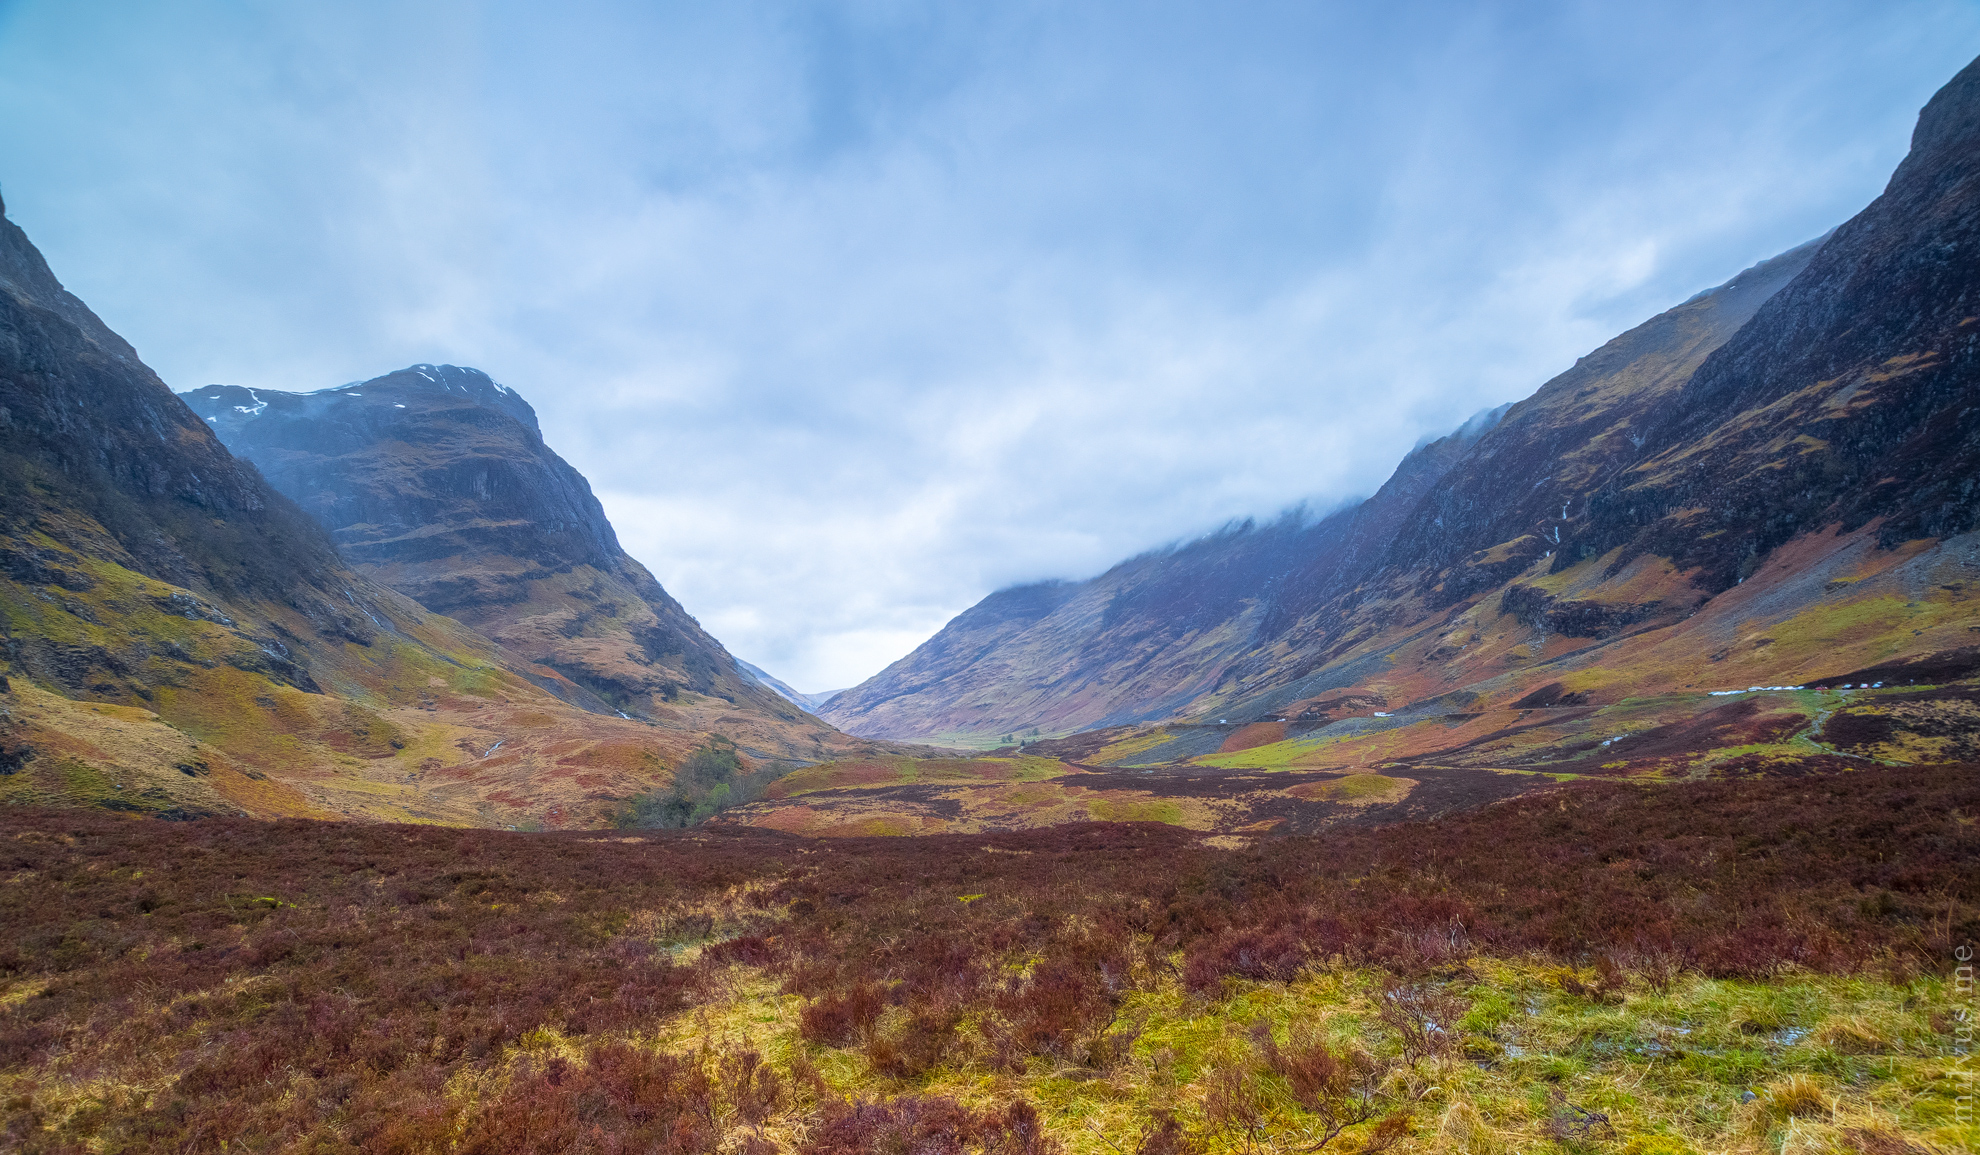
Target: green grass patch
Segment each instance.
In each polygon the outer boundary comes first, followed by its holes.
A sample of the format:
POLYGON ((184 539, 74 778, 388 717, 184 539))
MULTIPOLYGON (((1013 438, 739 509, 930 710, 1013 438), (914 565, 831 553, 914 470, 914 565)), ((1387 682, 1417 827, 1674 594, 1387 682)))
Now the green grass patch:
POLYGON ((1293 769, 1293 761, 1332 745, 1336 745, 1357 736, 1344 736, 1340 738, 1293 738, 1232 753, 1203 755, 1190 760, 1193 764, 1213 767, 1276 770, 1293 769))
POLYGON ((1174 736, 1166 730, 1160 728, 1116 741, 1100 749, 1091 758, 1092 762, 1105 765, 1128 765, 1136 756, 1164 745, 1172 740, 1174 736))
POLYGON ((156 814, 175 807, 176 801, 164 790, 128 775, 114 774, 81 759, 66 755, 37 758, 20 771, 0 776, 0 804, 34 806, 84 806, 144 815, 156 814))

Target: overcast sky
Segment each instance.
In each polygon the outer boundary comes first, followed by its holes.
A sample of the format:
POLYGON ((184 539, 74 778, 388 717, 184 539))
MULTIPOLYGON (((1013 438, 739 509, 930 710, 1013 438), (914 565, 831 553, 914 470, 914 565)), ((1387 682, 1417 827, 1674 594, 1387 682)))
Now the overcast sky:
POLYGON ((1413 442, 1532 389, 1616 332, 1848 217, 1880 191, 1929 95, 1980 50, 1980 4, 1927 0, 1658 3, 971 3, 364 3, 0 0, 0 192, 59 274, 180 391, 213 382, 312 390, 424 361, 479 366, 535 404, 549 443, 589 477, 630 550, 733 651, 808 691, 870 677, 989 591, 1021 580, 1088 576, 1133 553, 1304 500, 1319 508, 1375 488, 1413 442))

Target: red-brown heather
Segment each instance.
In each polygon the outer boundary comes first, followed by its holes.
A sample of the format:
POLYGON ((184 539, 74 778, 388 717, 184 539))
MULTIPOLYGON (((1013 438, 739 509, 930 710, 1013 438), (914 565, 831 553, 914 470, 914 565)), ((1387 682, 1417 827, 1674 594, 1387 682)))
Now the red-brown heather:
POLYGON ((1281 1046, 1266 1031, 1250 1064, 1216 1072, 1199 1131, 1153 1116, 1125 1149, 1182 1151, 1201 1141, 1238 1143, 1258 1121, 1260 1086, 1282 1084, 1312 1118, 1365 1127, 1364 1150, 1397 1140, 1411 1124, 1376 1088, 1391 1067, 1450 1044, 1462 1006, 1427 985, 1493 958, 1541 958, 1599 968, 1590 990, 1627 981, 1665 987, 1680 973, 1758 977, 1793 970, 1898 978, 1942 968, 1953 946, 1980 936, 1980 767, 1971 764, 1659 786, 1582 782, 1459 816, 1220 849, 1187 832, 1152 824, 1085 825, 1011 834, 820 842, 744 829, 601 836, 234 819, 165 823, 76 810, 0 811, 0 972, 11 1003, 0 1015, 0 1073, 11 1081, 3 1144, 17 1151, 286 1150, 490 1152, 780 1150, 754 1129, 771 1117, 800 1120, 800 1151, 1049 1151, 1036 1109, 1021 1098, 968 1105, 917 1090, 915 1075, 943 1063, 975 1062, 993 1076, 1039 1057, 1100 1072, 1126 1056, 1139 1027, 1121 1008, 1137 986, 1176 979, 1206 996, 1229 980, 1285 980, 1342 961, 1391 975, 1385 1010, 1364 1051, 1296 1033, 1281 1046), (872 1095, 835 1094, 806 1054, 775 1066, 747 1047, 674 1053, 639 1041, 661 1021, 718 1002, 741 975, 766 977, 807 1000, 800 1029, 813 1048, 855 1048, 881 1079, 872 1095), (58 1108, 54 1087, 96 1088, 58 1108))

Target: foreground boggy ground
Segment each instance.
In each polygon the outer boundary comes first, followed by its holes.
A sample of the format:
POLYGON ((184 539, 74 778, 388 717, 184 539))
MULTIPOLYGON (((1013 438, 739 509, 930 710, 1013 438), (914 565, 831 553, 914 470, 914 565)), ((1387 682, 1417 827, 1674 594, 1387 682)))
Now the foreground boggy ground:
POLYGON ((1980 766, 1951 766, 1682 785, 1578 783, 1451 819, 1220 848, 1159 824, 1095 825, 1014 834, 816 841, 748 830, 641 835, 552 834, 217 819, 175 824, 50 809, 0 812, 0 1145, 26 1151, 803 1151, 807 1152, 1280 1151, 1919 1151, 1960 1149, 1980 1138, 1956 1113, 1974 994, 1956 977, 1957 952, 1980 939, 1980 766))

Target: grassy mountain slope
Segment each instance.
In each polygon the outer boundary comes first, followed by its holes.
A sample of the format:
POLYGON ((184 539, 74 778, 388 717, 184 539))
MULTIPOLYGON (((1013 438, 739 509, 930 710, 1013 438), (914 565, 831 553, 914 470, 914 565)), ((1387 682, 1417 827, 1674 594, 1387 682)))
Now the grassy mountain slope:
POLYGON ((580 706, 688 733, 723 733, 757 758, 811 760, 874 750, 870 743, 845 736, 757 682, 625 551, 585 479, 543 442, 533 409, 518 394, 471 368, 420 365, 344 387, 305 394, 213 385, 183 397, 226 443, 326 529, 355 570, 481 632, 549 677, 548 685, 576 684, 580 706))
POLYGON ((1091 582, 993 594, 899 664, 834 702, 825 716, 854 731, 892 736, 1061 734, 1103 728, 1066 757, 1094 764, 1349 769, 1395 766, 1663 774, 1770 759, 1911 760, 1972 745, 1980 618, 1972 598, 1980 568, 1980 392, 1972 300, 1980 299, 1980 64, 1951 81, 1922 112, 1912 151, 1879 199, 1829 237, 1769 261, 1609 342, 1479 433, 1419 450, 1375 499, 1315 524, 1248 527, 1130 562, 1091 582))
POLYGON ((549 826, 598 824, 634 795, 663 787, 702 737, 571 707, 587 691, 553 670, 532 667, 475 632, 351 571, 320 528, 229 451, 120 339, 60 285, 18 226, 0 216, 0 641, 7 665, 0 683, 0 803, 82 804, 170 816, 233 813, 549 826))

